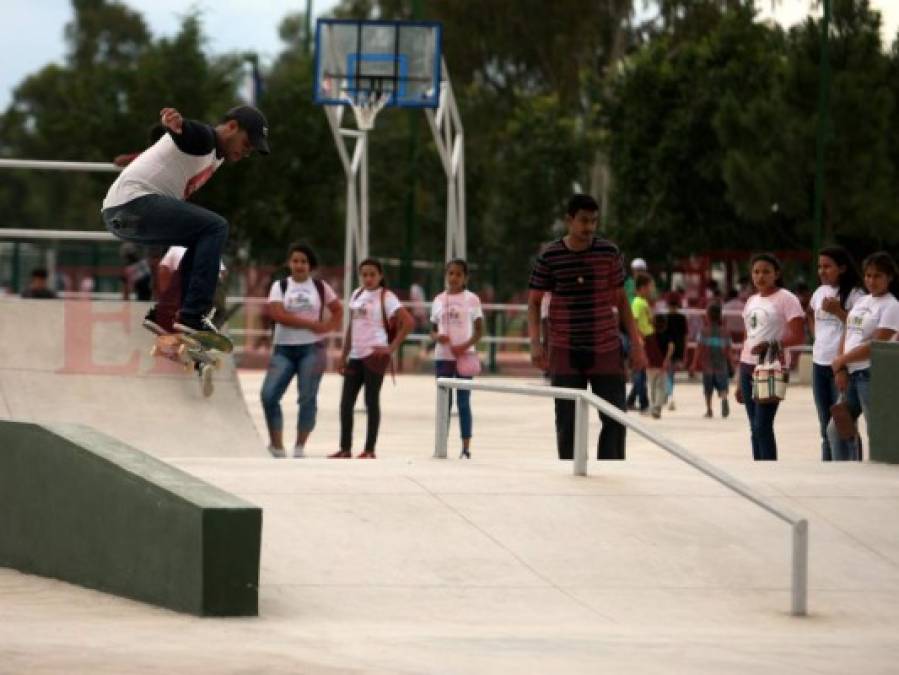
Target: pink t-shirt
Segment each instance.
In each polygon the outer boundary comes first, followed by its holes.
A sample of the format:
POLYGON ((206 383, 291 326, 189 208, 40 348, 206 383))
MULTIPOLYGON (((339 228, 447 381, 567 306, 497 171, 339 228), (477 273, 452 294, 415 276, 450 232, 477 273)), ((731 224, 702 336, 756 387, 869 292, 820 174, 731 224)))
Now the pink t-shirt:
POLYGON ((751 350, 759 343, 782 340, 788 323, 795 318, 804 318, 804 313, 797 297, 792 293, 784 289, 779 289, 770 295, 764 297, 757 293, 749 298, 743 310, 743 317, 746 330, 746 337, 743 343, 740 359, 742 363, 753 364, 758 363, 758 356, 751 354, 751 350))
POLYGON ((384 346, 388 344, 381 306, 382 298, 388 321, 401 308, 401 304, 395 294, 388 290, 379 288, 373 291, 363 289, 354 293, 349 303, 352 331, 349 359, 362 359, 370 355, 376 346, 384 346))
MULTIPOLYGON (((483 314, 480 300, 476 294, 464 289, 461 293, 450 294, 443 292, 436 297, 432 304, 430 322, 437 326, 437 333, 449 335, 451 344, 460 344, 470 340, 474 333, 474 323, 476 319, 483 318, 483 314)), ((437 343, 435 350, 435 360, 455 360, 455 356, 451 353, 450 345, 437 343)), ((467 351, 473 352, 477 349, 472 345, 467 351)))

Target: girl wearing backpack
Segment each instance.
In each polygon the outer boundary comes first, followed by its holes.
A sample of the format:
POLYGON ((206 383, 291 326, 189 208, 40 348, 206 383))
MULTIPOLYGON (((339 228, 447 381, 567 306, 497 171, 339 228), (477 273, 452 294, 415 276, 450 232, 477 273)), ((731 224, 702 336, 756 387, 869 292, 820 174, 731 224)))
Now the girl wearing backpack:
POLYGON ((319 265, 313 249, 304 244, 292 244, 288 252, 289 278, 273 282, 270 292, 268 309, 271 318, 275 323, 271 360, 262 387, 261 398, 270 440, 269 451, 276 458, 286 457, 283 442, 283 420, 280 402, 293 377, 297 377, 299 409, 296 440, 293 453, 294 458, 305 457, 304 448, 309 435, 315 425, 317 409, 317 393, 326 365, 325 337, 340 326, 343 312, 341 303, 328 283, 311 278, 311 273, 319 265), (323 311, 326 307, 329 313, 327 319, 323 311))
MULTIPOLYGON (((447 263, 445 273, 446 290, 435 297, 432 307, 430 320, 432 324, 431 338, 435 341, 435 376, 440 377, 457 377, 469 379, 480 372, 480 363, 475 346, 483 335, 483 314, 479 297, 466 289, 468 278, 468 266, 465 260, 454 259, 447 263)), ((463 445, 461 457, 470 459, 470 442, 472 434, 472 417, 469 390, 459 389, 457 393, 461 436, 463 445)), ((450 409, 452 406, 452 391, 450 391, 450 409)))
POLYGON ((364 448, 358 458, 375 458, 375 449, 380 423, 380 390, 388 365, 392 370, 392 357, 414 325, 411 315, 400 303, 396 295, 387 289, 381 264, 377 259, 369 258, 360 262, 358 268, 360 287, 353 292, 349 305, 350 319, 337 369, 344 375, 340 406, 340 449, 328 457, 333 458, 348 458, 352 457, 353 409, 360 390, 364 387, 364 395, 367 414, 367 430, 364 448))

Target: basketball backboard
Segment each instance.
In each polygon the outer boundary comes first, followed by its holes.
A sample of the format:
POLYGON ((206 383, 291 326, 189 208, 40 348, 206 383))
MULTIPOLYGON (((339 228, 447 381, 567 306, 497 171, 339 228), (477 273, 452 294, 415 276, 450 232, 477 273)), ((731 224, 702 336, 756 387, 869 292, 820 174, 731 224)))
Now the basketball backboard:
POLYGON ((441 75, 441 24, 434 22, 371 21, 319 19, 316 28, 314 95, 315 103, 326 105, 366 105, 382 98, 384 105, 395 107, 424 108, 437 108, 439 104, 441 75))

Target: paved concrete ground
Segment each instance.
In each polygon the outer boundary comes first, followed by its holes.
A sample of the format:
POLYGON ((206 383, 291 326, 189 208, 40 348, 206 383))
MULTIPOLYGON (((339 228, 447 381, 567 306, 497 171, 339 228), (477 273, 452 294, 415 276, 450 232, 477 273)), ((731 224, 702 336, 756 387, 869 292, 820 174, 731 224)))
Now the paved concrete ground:
MULTIPOLYGON (((807 516, 810 522, 810 617, 789 617, 789 527, 639 438, 630 439, 627 462, 589 464, 590 477, 572 477, 570 464, 554 460, 551 402, 476 392, 473 460, 433 460, 433 380, 409 375, 384 385, 384 415, 378 461, 325 460, 336 447, 339 378, 328 374, 321 389, 319 422, 304 460, 269 460, 260 439, 258 458, 169 457, 174 464, 265 508, 259 619, 197 619, 49 580, 0 569, 0 673, 121 672, 238 673, 696 673, 893 673, 897 670, 899 609, 899 468, 877 464, 820 464, 813 406, 808 388, 792 387, 776 421, 782 462, 758 465, 749 460, 748 433, 742 407, 729 419, 702 419, 699 387, 679 384, 676 409, 657 423, 658 429, 776 500, 807 516)), ((262 373, 246 372, 240 378, 257 427, 262 428, 258 397, 262 373)), ((357 414, 357 439, 363 432, 365 414, 357 414)), ((296 408, 286 404, 285 416, 292 424, 296 408)))

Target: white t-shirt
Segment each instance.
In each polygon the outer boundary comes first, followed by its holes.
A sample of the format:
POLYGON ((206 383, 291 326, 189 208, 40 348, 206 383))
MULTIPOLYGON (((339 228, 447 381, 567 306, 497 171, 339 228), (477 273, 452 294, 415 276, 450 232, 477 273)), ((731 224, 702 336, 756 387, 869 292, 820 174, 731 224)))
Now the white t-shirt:
MULTIPOLYGON (((187 248, 182 246, 170 246, 163 257, 161 259, 159 264, 167 267, 173 270, 178 270, 181 261, 187 250, 187 248)), ((224 263, 220 261, 220 275, 227 271, 224 263)))
POLYGON ((797 297, 791 292, 781 288, 770 295, 764 297, 757 293, 751 296, 744 307, 743 316, 746 332, 746 338, 743 344, 740 359, 742 363, 753 364, 758 363, 758 356, 751 353, 752 349, 761 342, 767 342, 778 341, 782 339, 788 322, 796 318, 802 318, 804 313, 797 297))
MULTIPOLYGON (((474 334, 474 320, 484 318, 480 301, 477 295, 465 289, 461 293, 451 294, 444 292, 436 296, 432 304, 430 320, 432 324, 437 325, 437 333, 448 335, 452 344, 460 344, 469 340, 474 334)), ((437 343, 435 349, 435 360, 455 360, 449 344, 437 343)), ((476 349, 472 344, 467 351, 475 353, 476 349)))
MULTIPOLYGON (((281 302, 288 313, 307 320, 318 321, 321 314, 321 299, 312 279, 308 278, 302 282, 297 282, 288 276, 286 292, 282 294, 280 280, 274 282, 270 290, 269 302, 281 302)), ((273 343, 277 345, 304 345, 322 341, 326 336, 304 328, 296 328, 275 322, 273 343)), ((337 298, 336 294, 326 282, 322 282, 325 302, 326 307, 337 298)))
POLYGON ((349 302, 349 307, 352 329, 350 359, 362 359, 370 355, 376 346, 388 346, 387 335, 384 325, 381 303, 383 294, 384 309, 388 320, 401 308, 401 304, 395 294, 388 290, 379 288, 375 290, 366 290, 356 291, 349 302))
MULTIPOLYGON (((866 295, 857 301, 847 317, 844 354, 861 345, 871 341, 876 330, 882 328, 890 329, 899 332, 899 301, 889 292, 879 296, 866 295)), ((870 368, 871 364, 870 359, 863 361, 848 362, 847 367, 850 372, 854 372, 870 368)))
MULTIPOLYGON (((840 343, 844 333, 845 325, 838 317, 822 309, 824 299, 828 298, 839 297, 839 287, 827 285, 820 285, 812 296, 809 305, 814 313, 814 328, 813 363, 829 367, 838 353, 840 343)), ((848 296, 845 310, 849 311, 864 294, 860 289, 854 288, 848 296)))
MULTIPOLYGON (((142 153, 124 169, 109 189, 102 205, 103 209, 119 206, 145 195, 154 194, 185 200, 205 183, 225 160, 216 156, 213 134, 210 149, 203 154, 189 154, 180 150, 170 134, 166 133, 152 146, 142 153)), ((197 133, 203 133, 199 127, 206 125, 196 125, 197 133)))

